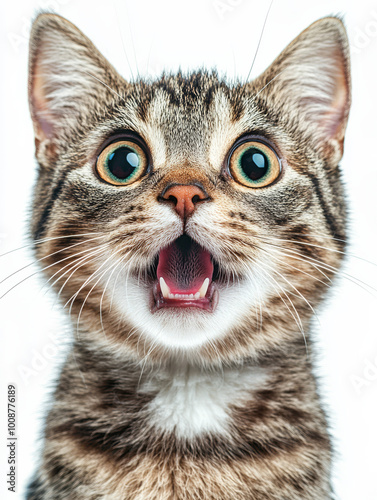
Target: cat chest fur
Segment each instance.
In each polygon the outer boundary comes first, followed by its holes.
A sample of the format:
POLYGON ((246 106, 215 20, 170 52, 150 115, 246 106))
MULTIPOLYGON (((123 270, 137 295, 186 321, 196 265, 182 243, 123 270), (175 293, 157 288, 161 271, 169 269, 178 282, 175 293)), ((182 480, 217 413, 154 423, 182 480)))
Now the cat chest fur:
POLYGON ((266 369, 245 366, 238 368, 224 368, 220 370, 205 371, 192 367, 170 370, 153 376, 141 384, 140 392, 146 394, 153 394, 153 398, 148 405, 147 410, 150 422, 161 431, 169 433, 174 432, 178 438, 191 438, 206 434, 229 434, 229 422, 231 418, 231 405, 243 405, 252 396, 253 390, 260 389, 268 382, 268 373, 266 369))

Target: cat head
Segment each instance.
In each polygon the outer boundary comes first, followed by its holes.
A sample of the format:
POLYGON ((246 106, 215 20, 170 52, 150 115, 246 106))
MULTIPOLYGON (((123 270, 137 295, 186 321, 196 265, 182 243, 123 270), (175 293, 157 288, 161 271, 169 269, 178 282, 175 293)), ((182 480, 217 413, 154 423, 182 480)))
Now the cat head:
POLYGON ((34 198, 31 229, 37 255, 50 282, 69 311, 81 337, 123 350, 131 356, 158 361, 185 358, 207 363, 221 362, 252 356, 293 339, 303 343, 314 307, 322 300, 339 266, 345 241, 345 207, 339 167, 350 104, 350 80, 348 44, 343 24, 338 18, 322 18, 300 34, 257 80, 229 85, 213 72, 199 71, 189 74, 163 75, 159 80, 126 82, 81 32, 65 19, 53 14, 41 14, 34 22, 30 41, 29 94, 39 172, 34 198))

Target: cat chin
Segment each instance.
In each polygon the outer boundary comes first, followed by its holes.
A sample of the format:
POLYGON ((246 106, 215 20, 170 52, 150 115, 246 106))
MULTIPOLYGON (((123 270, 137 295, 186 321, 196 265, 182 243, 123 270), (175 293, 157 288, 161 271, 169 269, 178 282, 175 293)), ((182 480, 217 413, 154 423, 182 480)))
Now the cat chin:
POLYGON ((202 347, 218 339, 224 338, 242 323, 245 317, 254 314, 258 325, 258 318, 259 306, 268 299, 273 290, 266 282, 255 277, 251 277, 236 284, 218 287, 218 302, 216 307, 211 311, 195 308, 187 308, 169 307, 153 311, 151 304, 152 290, 146 283, 138 282, 137 278, 128 276, 127 282, 119 277, 116 284, 114 282, 113 310, 124 322, 132 325, 135 332, 149 340, 153 345, 179 352, 185 352, 202 347))

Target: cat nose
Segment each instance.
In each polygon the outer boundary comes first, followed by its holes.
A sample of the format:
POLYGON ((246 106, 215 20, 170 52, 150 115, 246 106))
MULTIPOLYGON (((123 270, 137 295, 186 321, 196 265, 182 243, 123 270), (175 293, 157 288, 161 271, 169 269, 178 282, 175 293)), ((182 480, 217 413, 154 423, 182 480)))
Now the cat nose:
POLYGON ((179 216, 184 219, 193 213, 198 203, 209 199, 209 197, 203 188, 196 185, 172 185, 165 189, 159 199, 163 201, 171 203, 179 216))

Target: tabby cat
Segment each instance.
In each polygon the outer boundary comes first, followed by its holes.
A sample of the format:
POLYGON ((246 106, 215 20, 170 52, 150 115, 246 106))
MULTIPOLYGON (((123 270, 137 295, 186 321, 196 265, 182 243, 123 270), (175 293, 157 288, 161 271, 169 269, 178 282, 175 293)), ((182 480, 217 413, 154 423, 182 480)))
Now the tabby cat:
POLYGON ((346 210, 339 167, 350 104, 350 74, 347 36, 342 21, 335 17, 321 19, 302 32, 258 79, 230 84, 211 72, 165 74, 155 81, 126 82, 76 27, 58 15, 43 13, 36 18, 31 31, 29 93, 39 172, 30 227, 36 254, 45 275, 70 314, 74 341, 61 372, 45 427, 43 457, 26 495, 29 500, 152 500, 319 500, 332 498, 330 475, 332 448, 312 369, 313 357, 310 331, 314 310, 323 300, 340 265, 345 244, 346 210))

